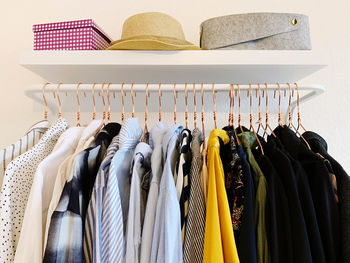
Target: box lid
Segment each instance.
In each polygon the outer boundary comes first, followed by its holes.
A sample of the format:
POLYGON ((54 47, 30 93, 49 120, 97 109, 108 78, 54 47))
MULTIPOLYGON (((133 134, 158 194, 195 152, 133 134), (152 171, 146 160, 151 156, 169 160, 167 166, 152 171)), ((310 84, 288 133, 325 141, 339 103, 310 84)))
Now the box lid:
POLYGON ((33 33, 45 31, 59 30, 68 29, 81 28, 90 27, 94 28, 97 32, 109 42, 111 42, 111 38, 91 19, 86 19, 84 20, 79 20, 71 21, 59 22, 51 23, 39 24, 33 25, 33 33))

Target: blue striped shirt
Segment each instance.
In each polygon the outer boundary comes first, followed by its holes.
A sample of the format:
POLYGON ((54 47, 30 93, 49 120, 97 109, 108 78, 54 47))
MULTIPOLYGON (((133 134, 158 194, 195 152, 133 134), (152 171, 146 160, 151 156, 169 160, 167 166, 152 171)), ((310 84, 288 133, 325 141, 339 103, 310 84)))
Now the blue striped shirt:
MULTIPOLYGON (((84 254, 86 262, 123 262, 125 254, 125 240, 124 236, 126 224, 128 209, 130 186, 130 168, 134 150, 142 134, 142 128, 139 126, 137 117, 125 121, 121 129, 119 136, 119 150, 113 155, 109 156, 109 171, 101 171, 101 184, 95 186, 100 190, 93 194, 85 224, 86 228, 86 234, 84 237, 84 254)), ((97 178, 96 183, 100 182, 97 178)), ((101 164, 101 170, 104 170, 101 164)))

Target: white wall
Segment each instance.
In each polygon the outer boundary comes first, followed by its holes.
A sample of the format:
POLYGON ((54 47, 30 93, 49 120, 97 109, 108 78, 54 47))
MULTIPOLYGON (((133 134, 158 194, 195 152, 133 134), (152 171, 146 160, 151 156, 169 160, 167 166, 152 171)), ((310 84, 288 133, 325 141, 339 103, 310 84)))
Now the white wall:
POLYGON ((42 118, 42 112, 34 112, 32 102, 24 95, 24 91, 28 85, 41 82, 40 78, 19 66, 18 62, 21 51, 32 49, 33 36, 32 29, 32 24, 89 18, 93 18, 114 40, 119 38, 124 19, 133 14, 148 11, 158 11, 167 13, 173 16, 182 23, 187 39, 197 44, 199 37, 199 24, 204 20, 211 17, 236 13, 249 12, 293 12, 307 14, 310 18, 311 33, 313 49, 326 51, 331 55, 331 61, 328 69, 309 78, 304 82, 326 84, 327 90, 325 94, 313 101, 307 103, 302 106, 303 122, 307 129, 318 132, 327 140, 330 153, 343 164, 346 170, 350 171, 350 124, 349 120, 350 112, 349 106, 350 92, 349 88, 350 76, 350 6, 349 1, 343 0, 334 1, 304 0, 285 1, 271 0, 257 0, 245 1, 223 0, 210 1, 206 0, 187 1, 183 0, 171 1, 152 0, 144 1, 137 0, 119 1, 64 0, 56 1, 39 0, 25 1, 2 1, 0 21, 1 26, 0 63, 0 79, 1 83, 0 104, 0 121, 2 125, 0 140, 0 148, 17 140, 28 128, 32 124, 42 118))

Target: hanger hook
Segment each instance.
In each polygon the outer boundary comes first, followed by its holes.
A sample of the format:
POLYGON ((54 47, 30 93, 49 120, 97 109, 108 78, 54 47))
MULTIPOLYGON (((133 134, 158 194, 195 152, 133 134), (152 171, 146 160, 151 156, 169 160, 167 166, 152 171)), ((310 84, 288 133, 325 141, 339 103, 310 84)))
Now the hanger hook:
POLYGON ((174 105, 174 124, 176 124, 176 110, 177 112, 176 103, 176 93, 175 88, 176 90, 176 84, 174 83, 173 87, 173 91, 174 105))
POLYGON ((242 133, 243 131, 243 129, 241 125, 241 101, 240 92, 240 88, 239 84, 237 84, 238 90, 238 98, 239 104, 238 102, 239 106, 239 112, 238 121, 239 127, 242 133))
POLYGON ((214 125, 215 129, 217 129, 216 116, 216 99, 215 86, 216 85, 212 84, 212 89, 213 105, 213 109, 214 125))
POLYGON ((187 87, 187 83, 185 83, 185 124, 187 130, 188 127, 188 94, 187 87))
POLYGON ((291 105, 291 97, 292 99, 291 87, 290 83, 287 83, 287 84, 289 91, 289 97, 288 112, 288 127, 290 127, 292 123, 291 105))
POLYGON ((58 118, 61 118, 62 117, 62 113, 61 102, 59 94, 59 89, 62 83, 61 81, 57 86, 57 90, 56 93, 58 101, 59 107, 58 118))
POLYGON ((204 98, 203 83, 201 83, 201 115, 202 125, 203 141, 203 149, 205 149, 205 132, 204 115, 204 98))
POLYGON ((281 91, 280 84, 278 83, 276 83, 278 88, 279 95, 278 102, 278 125, 281 126, 283 125, 281 115, 281 91))
POLYGON ((297 130, 299 130, 300 126, 306 133, 306 130, 302 124, 301 123, 300 105, 300 101, 299 90, 298 84, 295 82, 294 84, 296 88, 297 94, 297 113, 298 123, 297 130))
POLYGON ((81 82, 79 82, 76 87, 76 95, 78 108, 77 111, 77 125, 79 128, 80 124, 80 105, 79 92, 79 88, 81 84, 81 82))
POLYGON ((158 88, 158 95, 159 99, 158 97, 159 101, 159 121, 161 121, 161 116, 162 118, 161 113, 161 95, 162 97, 161 90, 161 83, 159 83, 158 88))
POLYGON ((253 122, 252 107, 252 86, 253 85, 249 84, 249 99, 250 113, 249 115, 250 119, 250 129, 253 129, 254 130, 253 126, 253 122))
POLYGON ((145 97, 145 105, 146 103, 145 112, 145 124, 144 133, 147 133, 148 131, 147 123, 148 115, 148 88, 149 84, 147 82, 146 86, 145 97))
POLYGON ((110 104, 110 87, 111 83, 108 83, 107 88, 107 101, 108 105, 107 112, 107 119, 109 123, 111 115, 110 104))
MULTIPOLYGON (((268 106, 268 86, 265 82, 264 86, 265 84, 266 96, 266 118, 265 122, 266 124, 265 131, 267 127, 268 129, 269 127, 269 129, 271 133, 275 138, 277 137, 273 131, 269 123, 269 119, 268 106)), ((268 135, 267 132, 264 134, 268 135)))
POLYGON ((45 89, 49 83, 47 82, 43 85, 42 90, 42 95, 44 103, 44 119, 47 120, 48 116, 48 106, 47 101, 45 95, 45 89))
POLYGON ((267 132, 262 123, 261 104, 261 93, 260 84, 258 84, 258 93, 259 99, 258 103, 259 111, 258 121, 259 125, 258 124, 257 134, 259 133, 260 127, 263 129, 264 133, 264 135, 268 133, 267 132))
POLYGON ((194 107, 194 128, 197 128, 197 119, 196 104, 196 91, 195 84, 193 84, 193 91, 194 107))
POLYGON ((135 112, 134 101, 134 96, 133 89, 134 85, 132 82, 130 90, 131 97, 132 107, 132 118, 136 117, 135 116, 135 112))
POLYGON ((106 109, 104 97, 104 87, 105 83, 102 83, 101 90, 101 95, 103 106, 103 118, 102 116, 103 120, 103 123, 105 123, 106 115, 106 109))
POLYGON ((229 105, 229 115, 228 122, 228 126, 232 126, 232 86, 234 85, 230 84, 229 97, 230 100, 229 105))
POLYGON ((95 102, 94 91, 96 84, 95 82, 92 86, 92 94, 93 108, 93 120, 97 119, 96 118, 96 107, 95 102))
POLYGON ((125 112, 124 99, 124 94, 123 90, 125 83, 122 83, 121 86, 121 92, 122 108, 122 122, 124 122, 125 114, 124 116, 125 112))

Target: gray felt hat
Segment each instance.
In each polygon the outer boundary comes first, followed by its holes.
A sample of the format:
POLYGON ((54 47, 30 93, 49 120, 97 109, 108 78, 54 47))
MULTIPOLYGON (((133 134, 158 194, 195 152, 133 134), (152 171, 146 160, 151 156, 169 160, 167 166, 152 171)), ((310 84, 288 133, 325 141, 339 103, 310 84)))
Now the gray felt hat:
POLYGON ((251 13, 247 14, 242 14, 223 16, 214 18, 204 21, 201 25, 201 36, 200 45, 202 49, 239 49, 284 50, 310 50, 311 46, 308 17, 300 14, 282 13, 251 13))

